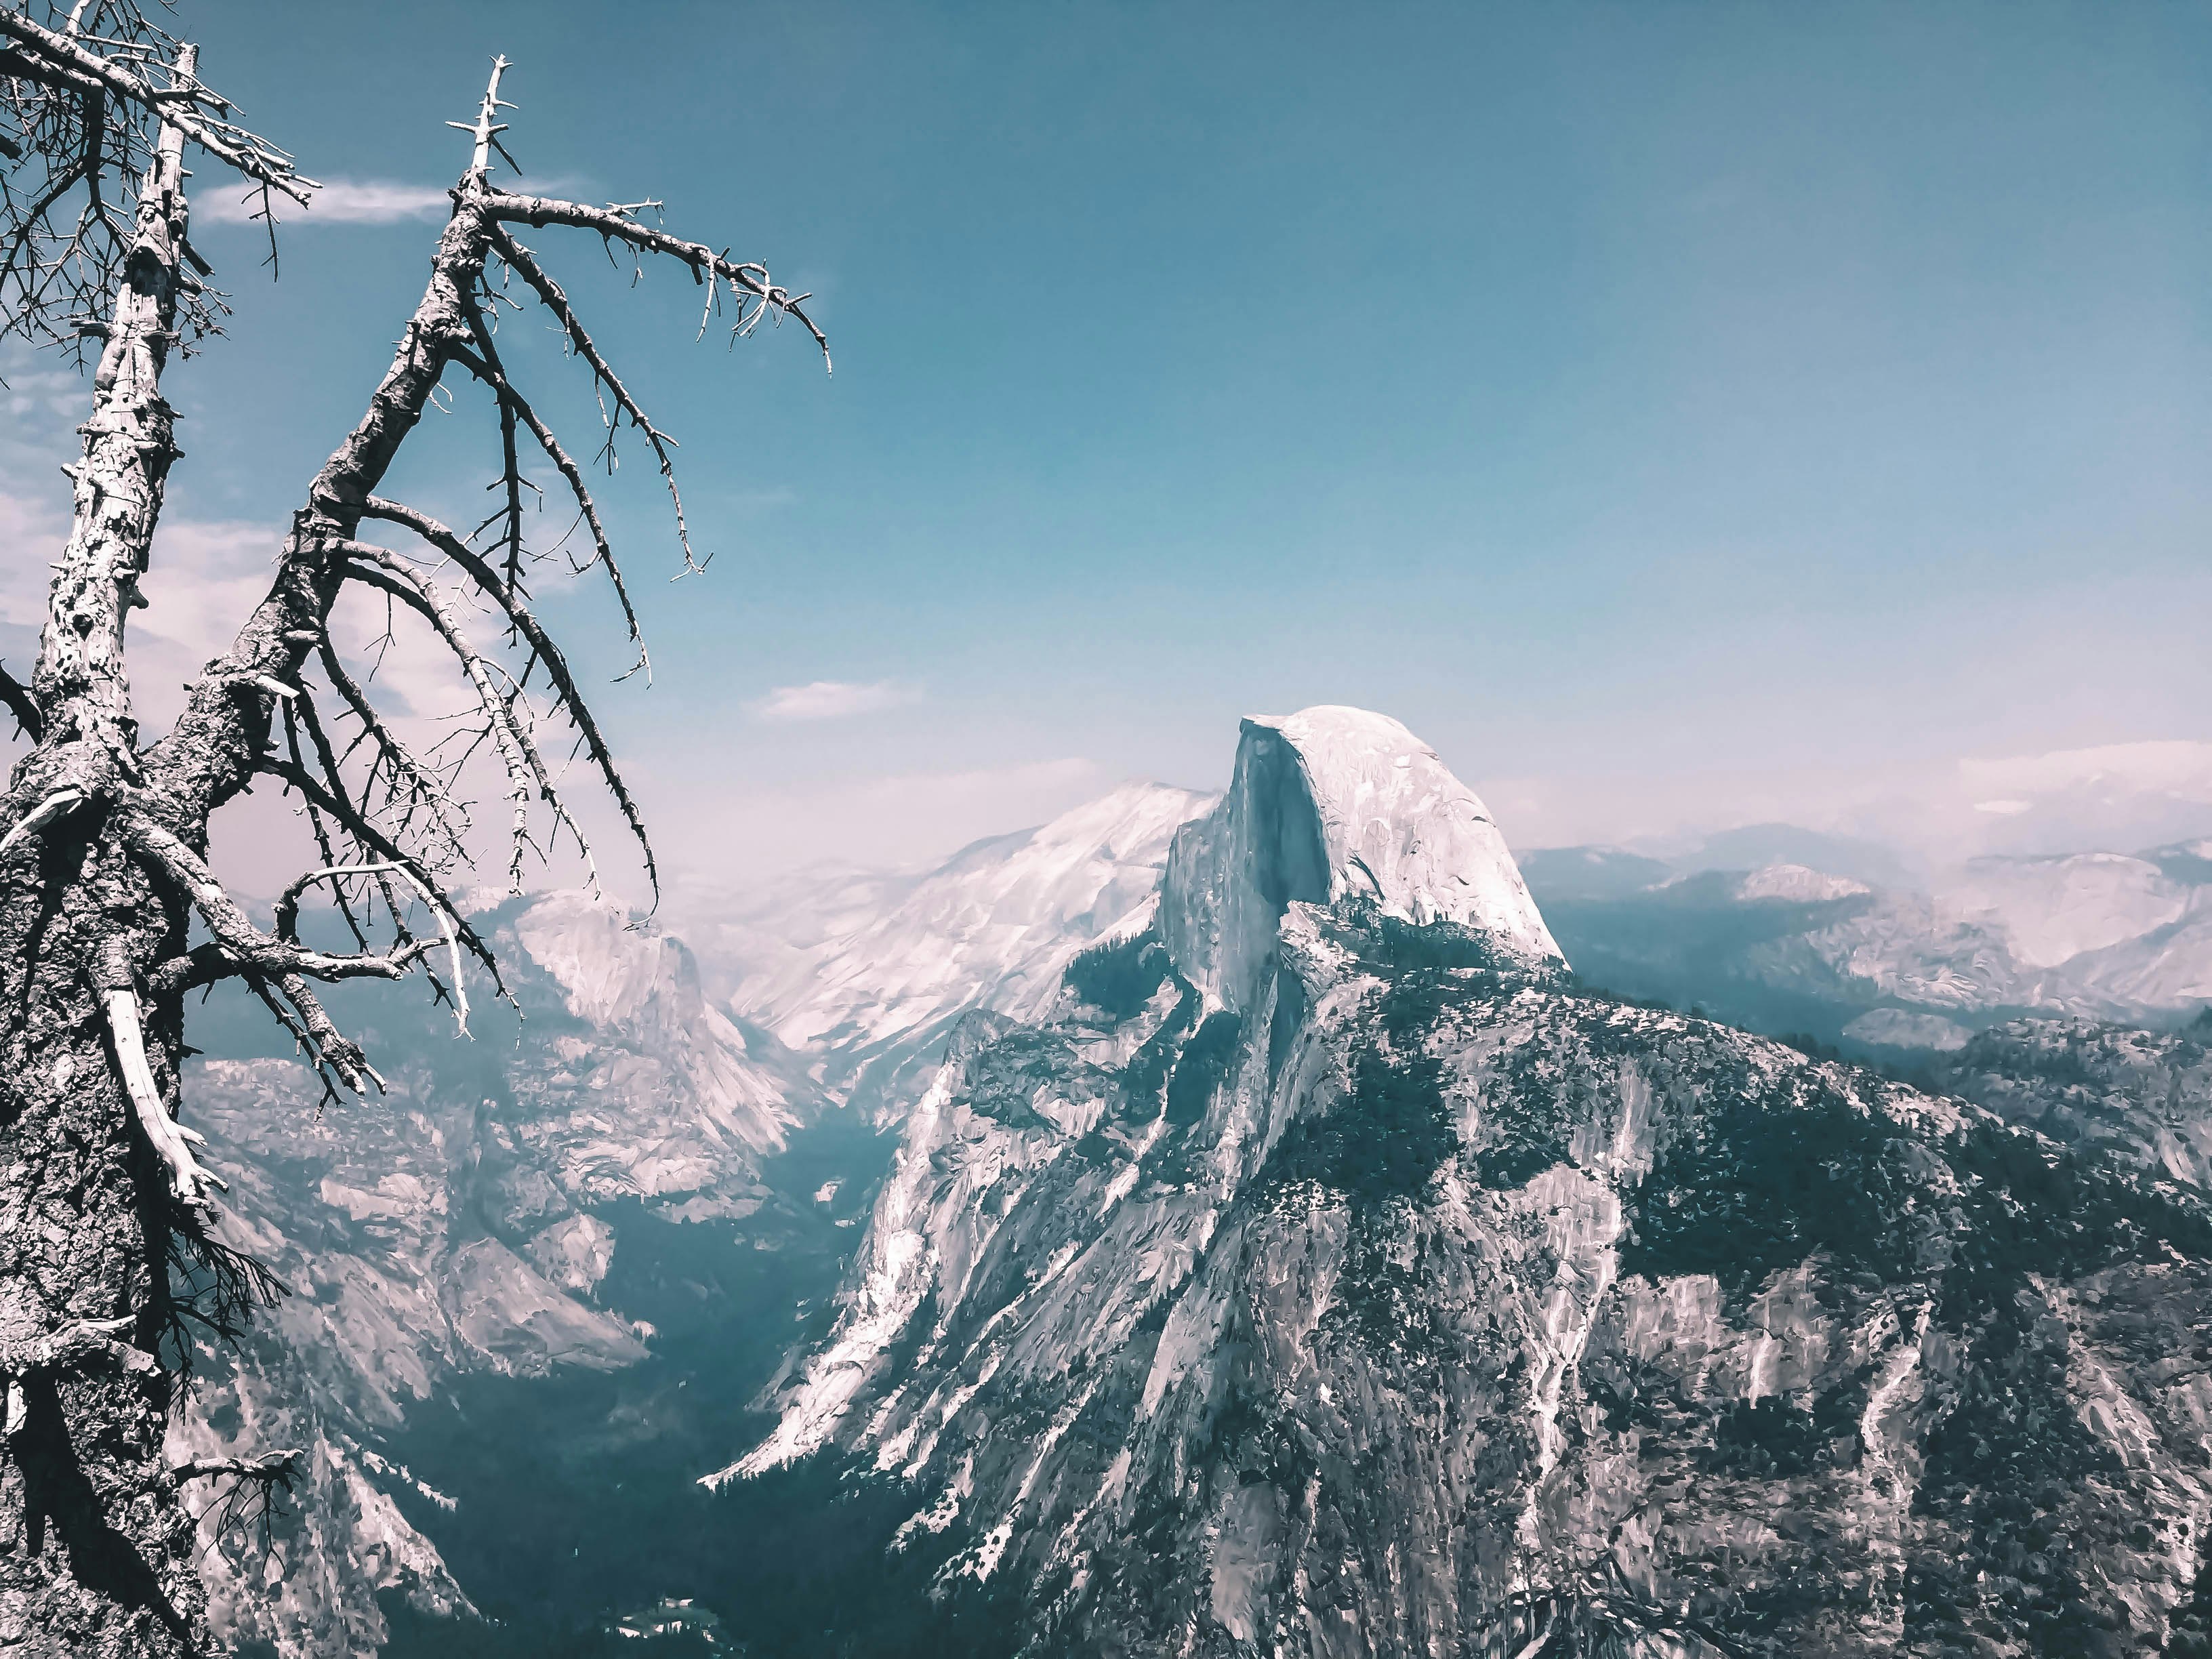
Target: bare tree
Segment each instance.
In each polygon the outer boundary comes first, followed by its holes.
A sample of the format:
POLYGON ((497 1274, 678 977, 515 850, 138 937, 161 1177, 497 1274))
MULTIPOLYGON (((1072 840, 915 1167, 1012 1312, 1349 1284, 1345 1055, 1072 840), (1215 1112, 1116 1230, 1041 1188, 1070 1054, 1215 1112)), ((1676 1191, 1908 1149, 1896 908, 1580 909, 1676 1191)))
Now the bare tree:
POLYGON ((496 963, 447 890, 473 844, 464 775, 472 753, 494 755, 506 782, 506 876, 519 891, 528 860, 565 835, 591 863, 547 735, 556 720, 618 808, 658 888, 643 823, 568 660, 532 609, 528 580, 548 550, 526 540, 527 457, 540 458, 576 538, 575 568, 605 573, 643 666, 638 621, 583 468, 510 375, 495 326, 501 308, 542 307, 599 394, 604 459, 625 424, 647 445, 667 484, 685 571, 697 569, 665 434, 617 375, 525 233, 582 231, 631 261, 673 260, 739 337, 787 318, 823 337, 766 269, 661 230, 656 202, 594 206, 501 188, 502 58, 466 131, 472 146, 422 296, 364 412, 305 490, 265 596, 195 683, 172 731, 143 741, 126 677, 125 621, 141 597, 173 443, 160 381, 169 356, 217 326, 224 310, 190 240, 183 156, 192 145, 247 183, 272 225, 279 198, 305 203, 313 188, 283 153, 234 125, 229 106, 198 82, 196 51, 151 26, 130 0, 0 8, 0 336, 100 347, 67 550, 55 568, 40 656, 27 685, 0 673, 0 693, 32 743, 0 799, 0 1369, 6 1439, 0 1462, 0 1647, 100 1656, 191 1654, 208 1641, 185 1487, 211 1478, 260 1495, 289 1478, 291 1453, 173 1468, 161 1460, 162 1428, 186 1381, 195 1329, 232 1334, 273 1284, 220 1238, 219 1179, 179 1111, 185 993, 234 977, 263 1000, 331 1091, 380 1088, 371 1059, 331 1018, 315 986, 423 972, 466 1029, 465 952, 497 980, 496 963), (349 587, 419 619, 471 698, 474 713, 439 744, 413 748, 349 670, 331 634, 332 609, 349 587), (401 447, 452 371, 482 386, 498 416, 497 510, 465 533, 377 492, 401 447), (283 893, 267 930, 219 882, 207 861, 210 816, 264 776, 297 799, 320 859, 283 893), (328 899, 354 948, 332 951, 302 939, 300 908, 314 896, 328 899), (471 612, 491 617, 489 643, 470 634, 471 612), (370 525, 397 532, 398 548, 367 539, 370 525))

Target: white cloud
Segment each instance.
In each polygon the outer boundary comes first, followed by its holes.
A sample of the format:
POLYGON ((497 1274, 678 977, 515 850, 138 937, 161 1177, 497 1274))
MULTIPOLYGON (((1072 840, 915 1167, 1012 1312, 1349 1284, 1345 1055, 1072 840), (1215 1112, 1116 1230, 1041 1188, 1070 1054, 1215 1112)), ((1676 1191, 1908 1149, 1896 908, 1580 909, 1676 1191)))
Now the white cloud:
MULTIPOLYGON (((451 210, 450 186, 409 185, 393 181, 331 179, 322 183, 305 211, 289 203, 278 202, 280 222, 336 222, 379 224, 444 219, 451 210)), ((195 204, 195 211, 204 219, 221 223, 247 223, 261 209, 258 193, 240 199, 227 191, 215 191, 195 204)))
MULTIPOLYGON (((331 179, 323 181, 313 191, 307 209, 282 199, 276 202, 280 224, 351 223, 379 225, 412 222, 438 222, 448 217, 452 205, 450 184, 419 185, 391 180, 331 179)), ((258 191, 241 198, 229 190, 215 190, 195 200, 193 211, 207 222, 234 224, 251 222, 262 206, 258 191)), ((577 195, 586 180, 564 175, 532 179, 521 186, 537 194, 577 195)))
POLYGON ((766 723, 787 723, 842 718, 897 707, 919 700, 919 690, 890 681, 861 684, 818 680, 806 684, 775 688, 765 696, 744 705, 756 720, 766 723))
MULTIPOLYGON (((11 351, 0 377, 4 379, 4 388, 0 388, 0 405, 14 422, 52 423, 67 436, 88 411, 91 398, 91 377, 70 367, 40 367, 25 354, 11 351)), ((42 448, 52 448, 58 441, 42 429, 31 441, 42 448)), ((21 425, 11 437, 17 445, 24 442, 23 429, 21 425)), ((67 447, 74 453, 74 440, 67 447)))
POLYGON ((1961 763, 1961 773, 1970 789, 1996 787, 2008 793, 2033 797, 2080 791, 2111 797, 2142 793, 2165 793, 2191 800, 2212 802, 2212 744, 2187 738, 2132 742, 1990 760, 1970 760, 1961 763))
POLYGON ((2192 840, 2212 831, 2212 741, 2160 739, 2001 757, 1921 760, 1875 767, 1686 769, 1676 772, 1470 778, 1498 814, 1510 843, 1517 848, 1609 842, 1663 853, 1677 852, 1715 831, 1776 821, 1879 842, 1933 870, 1987 854, 2033 854, 2089 850, 2130 852, 2192 840))

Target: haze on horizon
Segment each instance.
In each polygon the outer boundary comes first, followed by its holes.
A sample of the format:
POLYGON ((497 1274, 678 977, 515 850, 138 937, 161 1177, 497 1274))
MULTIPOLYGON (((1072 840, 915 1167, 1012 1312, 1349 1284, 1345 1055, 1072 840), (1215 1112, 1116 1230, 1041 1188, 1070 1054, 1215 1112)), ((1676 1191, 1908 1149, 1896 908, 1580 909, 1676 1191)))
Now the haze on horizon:
MULTIPOLYGON (((1352 29, 1323 9, 1018 8, 396 3, 364 11, 234 0, 204 15, 205 63, 331 190, 283 236, 282 281, 266 283, 258 228, 210 200, 198 234, 237 305, 232 336, 173 376, 186 450, 165 526, 134 661, 154 711, 265 570, 292 499, 359 404, 417 286, 486 58, 514 57, 514 146, 535 176, 613 199, 650 185, 817 301, 837 355, 834 380, 805 352, 696 346, 690 285, 653 274, 607 342, 678 438, 693 526, 720 556, 705 580, 641 584, 657 679, 603 701, 669 861, 699 881, 754 879, 818 857, 911 864, 1056 812, 1128 775, 1218 787, 1243 714, 1349 702, 1397 716, 1482 789, 1516 846, 1662 839, 1778 818, 1947 852, 2150 842, 2212 831, 2211 562, 2212 270, 2212 14, 2157 6, 1381 8, 1352 29), (682 149, 625 109, 694 111, 682 149)), ((56 361, 10 361, 0 519, 20 546, 58 540, 68 503, 47 410, 79 408, 86 385, 56 361)), ((635 465, 609 493, 634 572, 676 568, 651 468, 635 465)), ((496 457, 425 445, 404 493, 466 524, 496 457)), ((34 645, 45 561, 24 556, 0 593, 0 656, 21 661, 34 645)), ((583 596, 567 627, 611 678, 620 637, 583 596)), ((538 341, 539 377, 586 411, 587 391, 538 341)))

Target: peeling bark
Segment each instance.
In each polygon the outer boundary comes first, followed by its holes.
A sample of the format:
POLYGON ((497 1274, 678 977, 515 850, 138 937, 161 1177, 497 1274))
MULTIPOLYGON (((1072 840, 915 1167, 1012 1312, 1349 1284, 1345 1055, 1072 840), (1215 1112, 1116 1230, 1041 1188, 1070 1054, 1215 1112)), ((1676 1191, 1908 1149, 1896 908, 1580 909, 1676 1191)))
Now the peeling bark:
POLYGON ((0 1645, 85 1656, 184 1655, 204 1644, 204 1597, 192 1565, 194 1525, 160 1455, 173 1380, 152 1360, 167 1313, 172 1182, 146 1127, 157 1117, 174 1142, 182 1033, 179 999, 157 1000, 141 1023, 133 981, 186 941, 183 904, 132 860, 112 828, 113 793, 138 774, 124 641, 176 447, 160 382, 173 336, 179 252, 186 228, 178 127, 164 125, 111 320, 74 483, 73 532, 56 574, 31 695, 42 715, 42 741, 18 769, 7 800, 9 842, 0 868, 0 1363, 7 1365, 6 1458, 0 1462, 0 1645), (54 1342, 52 1334, 96 1326, 114 1334, 100 1344, 54 1342), (112 1015, 126 1000, 128 1027, 112 1015))

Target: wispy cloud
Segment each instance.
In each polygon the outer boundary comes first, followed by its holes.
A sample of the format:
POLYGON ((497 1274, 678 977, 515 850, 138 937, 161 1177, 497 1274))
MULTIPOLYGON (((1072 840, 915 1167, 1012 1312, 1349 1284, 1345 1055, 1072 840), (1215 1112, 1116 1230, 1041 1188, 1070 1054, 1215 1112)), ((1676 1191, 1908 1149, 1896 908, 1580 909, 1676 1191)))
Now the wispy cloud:
MULTIPOLYGON (((311 206, 303 212, 283 203, 279 217, 288 223, 306 222, 386 224, 410 221, 431 221, 445 217, 452 210, 448 186, 413 185, 386 180, 331 179, 314 191, 311 206)), ((226 191, 216 191, 195 206, 202 217, 218 222, 240 223, 249 222, 261 209, 258 194, 240 200, 226 191)))
POLYGON ((920 699, 919 689, 890 681, 864 684, 819 681, 805 684, 775 688, 766 696, 745 705, 755 720, 766 723, 785 723, 834 719, 874 712, 913 702, 920 699))
MULTIPOLYGON (((283 224, 349 223, 377 225, 444 220, 452 210, 451 185, 412 184, 392 180, 327 179, 314 190, 309 206, 304 210, 288 202, 278 201, 279 219, 283 224)), ((195 212, 204 220, 233 224, 250 222, 261 209, 258 191, 239 198, 228 191, 216 190, 195 203, 195 212)), ((525 187, 538 194, 568 195, 582 191, 586 179, 562 175, 532 178, 525 187)))

